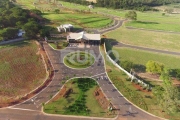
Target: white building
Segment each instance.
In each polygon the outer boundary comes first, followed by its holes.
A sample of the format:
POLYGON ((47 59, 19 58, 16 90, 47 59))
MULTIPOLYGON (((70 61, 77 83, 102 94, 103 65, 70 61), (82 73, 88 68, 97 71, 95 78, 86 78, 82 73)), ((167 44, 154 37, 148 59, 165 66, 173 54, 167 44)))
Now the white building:
POLYGON ((70 42, 85 42, 83 43, 95 42, 95 41, 100 43, 101 38, 100 35, 101 34, 90 34, 86 33, 83 31, 84 32, 76 33, 70 33, 67 37, 67 41, 70 42))
POLYGON ((65 31, 65 33, 68 29, 70 31, 73 27, 73 25, 69 24, 64 24, 57 27, 57 28, 59 32, 65 31))

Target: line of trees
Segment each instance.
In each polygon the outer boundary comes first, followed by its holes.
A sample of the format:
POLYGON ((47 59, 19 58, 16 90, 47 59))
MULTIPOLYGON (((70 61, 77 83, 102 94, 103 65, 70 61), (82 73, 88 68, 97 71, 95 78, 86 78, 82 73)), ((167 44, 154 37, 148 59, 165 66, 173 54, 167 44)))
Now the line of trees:
MULTIPOLYGON (((152 10, 156 10, 150 7, 164 5, 164 4, 179 3, 180 1, 180 0, 96 0, 97 3, 96 6, 109 8, 120 9, 132 9, 141 11, 152 10)), ((80 4, 82 4, 86 5, 90 3, 84 0, 61 0, 63 1, 75 3, 80 4)), ((93 3, 91 3, 91 4, 95 4, 93 3)))
POLYGON ((121 8, 122 9, 134 9, 143 11, 145 10, 149 10, 152 8, 150 7, 163 5, 165 4, 176 3, 180 2, 180 0, 97 0, 97 5, 103 7, 109 7, 117 9, 121 8))
POLYGON ((39 17, 41 15, 41 11, 37 10, 26 10, 16 6, 13 3, 6 0, 1 0, 0 3, 0 40, 6 40, 16 38, 18 37, 18 33, 19 29, 23 29, 25 32, 25 33, 24 37, 31 38, 35 38, 39 32, 39 33, 46 34, 42 32, 48 32, 42 30, 42 26, 38 23, 40 22, 38 15, 39 17))

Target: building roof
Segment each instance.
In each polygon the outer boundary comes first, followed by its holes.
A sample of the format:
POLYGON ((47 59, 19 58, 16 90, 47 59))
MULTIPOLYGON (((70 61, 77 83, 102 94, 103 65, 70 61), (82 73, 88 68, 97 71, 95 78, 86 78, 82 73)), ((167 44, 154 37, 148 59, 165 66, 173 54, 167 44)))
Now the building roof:
POLYGON ((64 24, 59 27, 63 28, 72 28, 74 26, 71 24, 64 24))
POLYGON ((68 37, 68 39, 73 39, 77 40, 81 39, 90 40, 100 40, 101 39, 100 34, 90 34, 86 33, 83 31, 84 32, 76 33, 70 33, 68 37))

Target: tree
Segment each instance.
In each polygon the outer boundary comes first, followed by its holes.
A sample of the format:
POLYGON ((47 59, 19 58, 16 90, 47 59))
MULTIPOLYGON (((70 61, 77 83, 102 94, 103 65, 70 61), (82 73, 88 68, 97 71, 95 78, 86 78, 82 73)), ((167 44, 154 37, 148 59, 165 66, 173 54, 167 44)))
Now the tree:
POLYGON ((59 9, 55 9, 54 11, 57 15, 58 13, 59 15, 60 11, 59 9))
POLYGON ((129 11, 129 12, 125 14, 125 17, 132 20, 137 20, 137 13, 134 11, 129 11))
POLYGON ((39 10, 35 9, 31 9, 30 11, 38 15, 41 15, 43 13, 39 10))
POLYGON ((120 63, 121 67, 122 67, 127 71, 129 72, 133 67, 133 62, 129 61, 123 61, 120 63))
POLYGON ((50 35, 49 30, 45 29, 41 29, 40 32, 40 36, 44 38, 45 37, 49 37, 50 35))
POLYGON ((35 38, 37 34, 38 33, 39 33, 40 26, 34 21, 31 21, 27 23, 23 26, 23 30, 27 33, 25 33, 25 37, 30 38, 35 38))
POLYGON ((155 73, 159 74, 163 72, 164 68, 164 65, 161 63, 154 61, 151 60, 147 62, 146 67, 146 71, 148 72, 155 73))
POLYGON ((4 39, 11 39, 17 36, 18 30, 17 28, 7 28, 3 29, 0 33, 0 36, 4 39))
POLYGON ((162 86, 164 90, 160 100, 160 104, 164 111, 170 114, 171 113, 175 113, 179 111, 180 109, 179 107, 180 103, 180 92, 176 86, 173 86, 172 81, 170 79, 169 74, 164 74, 163 77, 163 84, 162 86))

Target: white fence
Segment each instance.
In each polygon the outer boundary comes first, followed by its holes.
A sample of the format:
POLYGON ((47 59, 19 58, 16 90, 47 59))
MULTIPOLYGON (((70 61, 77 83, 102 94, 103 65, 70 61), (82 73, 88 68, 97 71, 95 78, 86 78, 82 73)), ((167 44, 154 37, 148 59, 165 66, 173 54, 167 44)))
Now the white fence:
MULTIPOLYGON (((105 43, 104 46, 106 56, 106 59, 107 57, 109 61, 110 59, 110 62, 122 71, 127 74, 130 79, 131 77, 131 83, 133 81, 137 81, 138 83, 143 85, 145 87, 149 86, 149 85, 145 83, 141 80, 137 79, 134 75, 131 74, 119 65, 108 55, 110 54, 107 54, 106 47, 105 43)), ((151 86, 150 89, 152 89, 151 86)))

